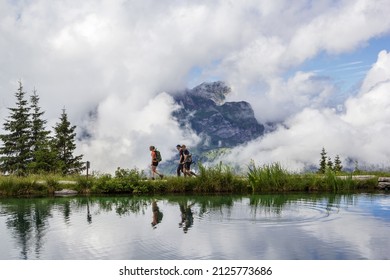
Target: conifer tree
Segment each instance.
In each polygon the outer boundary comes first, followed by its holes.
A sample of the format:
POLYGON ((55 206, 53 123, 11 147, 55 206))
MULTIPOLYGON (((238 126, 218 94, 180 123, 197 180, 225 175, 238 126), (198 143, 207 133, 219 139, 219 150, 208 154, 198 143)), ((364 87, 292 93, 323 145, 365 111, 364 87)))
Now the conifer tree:
POLYGON ((320 166, 318 170, 318 173, 323 174, 324 174, 326 169, 327 163, 327 154, 324 147, 323 146, 321 153, 320 166))
POLYGON ((72 174, 81 172, 85 168, 83 164, 82 159, 83 155, 73 156, 73 154, 76 148, 75 140, 76 134, 75 132, 76 126, 71 126, 65 109, 64 108, 60 118, 60 122, 56 124, 54 128, 55 134, 53 140, 53 147, 57 155, 57 168, 64 174, 72 174))
POLYGON ((334 170, 333 163, 330 157, 328 157, 327 166, 328 169, 333 171, 334 170))
POLYGON ((50 146, 50 131, 46 130, 45 124, 46 126, 47 121, 42 118, 44 113, 39 106, 39 96, 34 88, 33 94, 30 98, 31 108, 31 139, 32 161, 29 168, 33 173, 37 173, 42 171, 47 172, 54 171, 55 163, 55 154, 52 150, 50 146))
POLYGON ((22 82, 19 80, 19 88, 15 94, 16 100, 16 107, 8 108, 10 111, 10 116, 5 120, 4 127, 5 134, 0 135, 0 138, 2 142, 2 146, 0 148, 0 170, 5 173, 21 175, 25 175, 27 171, 28 165, 31 161, 31 152, 30 148, 31 144, 31 132, 30 109, 23 90, 22 82))
POLYGON ((337 172, 341 172, 343 167, 341 163, 341 161, 339 155, 336 155, 334 162, 334 171, 337 172))

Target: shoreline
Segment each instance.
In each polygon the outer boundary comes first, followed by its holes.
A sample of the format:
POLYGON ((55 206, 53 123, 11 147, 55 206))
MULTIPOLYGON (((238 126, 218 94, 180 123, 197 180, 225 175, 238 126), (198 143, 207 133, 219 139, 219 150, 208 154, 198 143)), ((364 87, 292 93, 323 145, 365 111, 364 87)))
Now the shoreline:
POLYGON ((105 175, 98 177, 75 176, 71 177, 44 177, 30 176, 24 177, 0 176, 0 198, 11 197, 40 196, 92 195, 108 195, 123 194, 132 195, 143 194, 147 195, 154 194, 246 194, 312 192, 342 193, 349 192, 387 192, 390 188, 390 177, 368 174, 362 175, 308 174, 295 174, 273 175, 266 178, 249 176, 240 176, 224 172, 215 174, 211 172, 194 177, 183 177, 167 176, 162 179, 151 180, 137 174, 122 174, 118 176, 105 175))

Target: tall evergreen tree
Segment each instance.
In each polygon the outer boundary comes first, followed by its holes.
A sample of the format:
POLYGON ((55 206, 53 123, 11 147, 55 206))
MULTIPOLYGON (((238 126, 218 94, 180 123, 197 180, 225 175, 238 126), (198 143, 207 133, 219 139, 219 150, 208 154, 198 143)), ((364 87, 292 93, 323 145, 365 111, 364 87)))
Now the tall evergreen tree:
POLYGON ((327 166, 327 168, 333 171, 334 170, 333 163, 330 157, 328 157, 327 166))
POLYGON ((323 146, 321 153, 320 166, 318 170, 318 173, 323 174, 325 173, 327 164, 327 154, 324 147, 323 146))
POLYGON ((55 163, 55 154, 52 150, 50 146, 50 131, 46 130, 45 124, 46 126, 47 121, 42 118, 44 113, 41 109, 39 105, 39 96, 34 88, 33 94, 30 98, 31 108, 31 139, 32 161, 29 168, 33 173, 41 172, 42 171, 47 172, 54 171, 55 163))
POLYGON ((54 128, 55 134, 53 140, 53 146, 57 156, 58 163, 58 167, 63 174, 69 174, 78 173, 85 169, 82 159, 83 155, 73 156, 73 154, 76 148, 75 140, 76 134, 75 132, 76 126, 71 126, 65 109, 64 108, 60 118, 60 122, 56 124, 54 128))
POLYGON ((15 94, 16 100, 16 107, 12 108, 8 108, 10 111, 10 116, 5 121, 4 126, 5 134, 0 135, 0 138, 3 143, 0 149, 0 168, 2 172, 7 173, 21 175, 26 174, 28 165, 31 161, 31 152, 30 148, 31 144, 31 132, 30 109, 23 90, 22 82, 19 80, 19 88, 15 94))
POLYGON ((341 172, 343 167, 339 155, 336 155, 334 162, 334 171, 337 172, 341 172))

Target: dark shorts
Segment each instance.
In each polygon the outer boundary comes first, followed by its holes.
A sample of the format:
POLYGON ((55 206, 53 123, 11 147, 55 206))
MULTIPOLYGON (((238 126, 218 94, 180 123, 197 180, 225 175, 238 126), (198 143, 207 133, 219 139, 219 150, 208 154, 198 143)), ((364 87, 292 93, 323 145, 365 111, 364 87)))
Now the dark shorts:
POLYGON ((188 169, 189 170, 192 163, 193 162, 186 162, 184 163, 185 169, 188 169))
POLYGON ((158 166, 158 162, 152 162, 152 166, 158 166))

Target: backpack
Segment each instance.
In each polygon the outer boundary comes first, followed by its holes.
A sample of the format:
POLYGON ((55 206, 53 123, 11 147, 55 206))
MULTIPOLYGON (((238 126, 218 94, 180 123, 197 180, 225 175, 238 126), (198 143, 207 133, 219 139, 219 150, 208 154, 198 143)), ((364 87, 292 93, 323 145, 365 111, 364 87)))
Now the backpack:
POLYGON ((155 150, 156 158, 157 162, 163 161, 162 160, 162 159, 160 151, 159 152, 156 148, 155 150))
POLYGON ((183 153, 185 156, 186 154, 186 158, 185 162, 190 163, 192 162, 192 154, 186 149, 183 153))
POLYGON ((187 155, 186 160, 187 163, 192 163, 192 154, 188 154, 190 155, 187 155))

